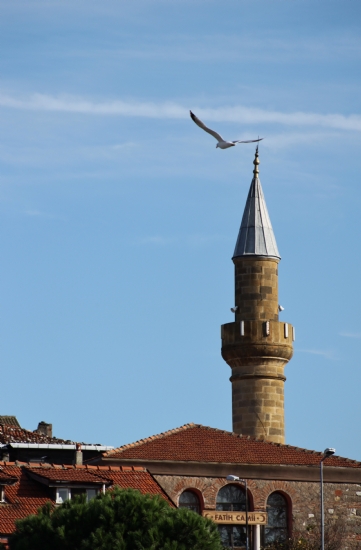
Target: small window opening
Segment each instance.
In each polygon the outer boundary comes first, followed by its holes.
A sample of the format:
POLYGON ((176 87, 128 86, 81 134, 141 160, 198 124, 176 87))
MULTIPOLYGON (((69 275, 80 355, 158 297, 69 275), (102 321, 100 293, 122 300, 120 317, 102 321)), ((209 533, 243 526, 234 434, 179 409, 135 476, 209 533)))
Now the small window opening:
MULTIPOLYGON (((216 510, 225 511, 246 511, 246 495, 244 489, 237 485, 229 484, 220 489, 217 496, 216 505, 216 510)), ((225 548, 242 548, 242 549, 246 547, 246 525, 226 525, 222 524, 217 526, 220 533, 222 543, 225 548)), ((252 548, 252 530, 250 525, 248 531, 249 541, 252 548)), ((249 501, 248 503, 248 510, 250 510, 249 501)))
POLYGON ((193 491, 189 490, 186 490, 180 495, 179 500, 179 507, 182 508, 188 508, 188 509, 193 511, 198 514, 200 514, 200 502, 198 496, 193 491))
POLYGON ((268 498, 267 502, 268 524, 264 529, 264 543, 265 547, 276 544, 285 542, 288 538, 288 505, 284 496, 280 493, 274 492, 268 498))
POLYGON ((68 488, 57 488, 56 495, 56 502, 57 504, 61 504, 70 499, 70 492, 68 488))

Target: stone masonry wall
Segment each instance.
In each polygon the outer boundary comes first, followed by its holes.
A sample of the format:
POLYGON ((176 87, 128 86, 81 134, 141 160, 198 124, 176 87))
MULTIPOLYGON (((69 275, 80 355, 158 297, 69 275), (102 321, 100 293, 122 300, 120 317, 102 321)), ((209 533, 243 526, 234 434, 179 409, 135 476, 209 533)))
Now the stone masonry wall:
POLYGON ((284 367, 293 355, 292 341, 293 329, 290 325, 278 322, 278 259, 253 256, 255 257, 237 257, 233 259, 235 266, 235 322, 222 325, 222 357, 232 369, 232 409, 233 431, 279 443, 285 443, 284 412, 284 367))
POLYGON ((232 406, 233 432, 260 438, 264 438, 279 443, 284 443, 285 426, 284 425, 284 381, 275 379, 250 378, 232 381, 232 406))
MULTIPOLYGON (((292 509, 293 529, 299 531, 306 531, 307 526, 318 521, 320 505, 320 490, 319 483, 269 480, 248 480, 248 486, 251 499, 251 505, 254 511, 266 511, 267 498, 273 491, 280 491, 290 500, 292 509)), ((325 520, 341 518, 346 522, 347 539, 342 550, 361 550, 361 484, 324 483, 325 520)), ((187 489, 193 489, 199 496, 202 508, 215 510, 217 494, 220 488, 229 483, 223 478, 159 475, 154 475, 154 477, 177 506, 180 494, 187 489)))
POLYGON ((235 270, 235 304, 238 308, 236 315, 236 320, 278 320, 278 260, 266 258, 245 258, 234 258, 235 270))

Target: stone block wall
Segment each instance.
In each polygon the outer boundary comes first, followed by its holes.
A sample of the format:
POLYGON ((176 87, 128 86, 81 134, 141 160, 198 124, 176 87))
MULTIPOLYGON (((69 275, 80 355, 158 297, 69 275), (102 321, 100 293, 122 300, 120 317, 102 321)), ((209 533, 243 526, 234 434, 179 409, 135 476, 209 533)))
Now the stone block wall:
POLYGON ((235 266, 235 304, 238 308, 236 315, 236 320, 248 319, 253 320, 278 320, 278 264, 279 260, 270 258, 238 257, 233 259, 235 266))
POLYGON ((274 441, 280 443, 284 442, 285 427, 284 422, 284 380, 270 379, 252 377, 247 379, 233 380, 232 386, 233 432, 274 441))
POLYGON ((264 321, 256 320, 243 321, 243 332, 240 322, 229 323, 222 326, 222 357, 232 369, 232 408, 233 432, 264 439, 278 443, 285 443, 284 410, 284 368, 293 353, 292 336, 294 327, 283 322, 269 321, 269 332, 266 336, 264 329, 264 321))
POLYGON ((234 432, 265 439, 278 443, 285 443, 284 414, 284 367, 293 355, 292 339, 293 331, 291 325, 278 321, 279 306, 278 299, 278 259, 269 257, 253 256, 241 256, 233 259, 235 266, 235 322, 222 325, 222 357, 232 369, 232 415, 234 432))

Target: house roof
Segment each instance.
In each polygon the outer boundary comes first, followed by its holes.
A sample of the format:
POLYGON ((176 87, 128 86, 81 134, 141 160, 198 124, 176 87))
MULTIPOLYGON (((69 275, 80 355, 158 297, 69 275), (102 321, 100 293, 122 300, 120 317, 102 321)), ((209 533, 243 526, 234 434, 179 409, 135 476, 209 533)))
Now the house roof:
POLYGON ((50 500, 51 496, 48 488, 38 483, 36 483, 28 477, 24 469, 8 463, 0 463, 0 467, 9 475, 17 479, 17 481, 14 485, 6 486, 5 493, 5 504, 0 504, 0 535, 7 535, 11 533, 15 530, 15 521, 26 517, 31 514, 35 514, 40 507, 50 500))
MULTIPOLYGON (((5 487, 5 504, 0 504, 0 537, 11 534, 15 529, 15 521, 36 513, 41 506, 50 501, 54 503, 54 489, 39 481, 34 478, 39 477, 49 480, 62 480, 69 483, 88 484, 90 479, 94 482, 107 485, 109 490, 116 487, 138 489, 143 494, 159 495, 163 498, 173 507, 173 504, 166 494, 147 470, 143 467, 119 466, 114 467, 104 466, 77 465, 73 466, 45 465, 37 464, 0 462, 0 472, 15 480, 15 484, 5 487)), ((64 482, 62 486, 68 486, 64 482)))
POLYGON ((20 427, 20 425, 16 417, 17 416, 14 416, 0 415, 0 424, 8 425, 13 426, 20 427))
MULTIPOLYGON (((54 446, 62 446, 63 449, 72 449, 76 447, 76 442, 55 437, 48 436, 39 432, 27 430, 14 424, 0 424, 0 445, 9 445, 14 447, 27 448, 37 448, 42 449, 55 448, 54 446)), ((95 450, 99 451, 112 448, 113 447, 96 444, 91 444, 81 443, 82 450, 95 450)))
POLYGON ((59 444, 74 443, 70 441, 48 436, 22 428, 14 424, 0 424, 0 444, 5 445, 13 443, 36 443, 59 444))
POLYGON ((64 482, 70 484, 77 484, 81 483, 92 484, 106 484, 110 483, 108 478, 103 478, 98 472, 94 472, 87 469, 80 469, 76 467, 68 466, 69 467, 40 466, 36 468, 30 467, 25 469, 29 475, 41 482, 49 486, 59 483, 64 484, 64 482))
POLYGON ((4 485, 11 484, 14 482, 16 482, 17 478, 8 474, 0 468, 0 485, 4 485))
POLYGON ((233 257, 256 256, 263 256, 276 258, 280 258, 273 230, 260 181, 258 176, 259 174, 258 166, 260 162, 258 156, 258 148, 257 148, 254 162, 255 168, 253 172, 254 176, 251 183, 245 207, 233 257))
MULTIPOLYGON (((103 454, 103 458, 114 460, 119 459, 136 460, 196 462, 203 463, 219 463, 285 465, 295 465, 306 466, 319 465, 323 453, 287 445, 275 443, 209 427, 191 423, 169 431, 118 448, 103 454)), ((361 463, 359 462, 337 456, 331 456, 324 461, 327 466, 354 468, 361 468, 361 463)))

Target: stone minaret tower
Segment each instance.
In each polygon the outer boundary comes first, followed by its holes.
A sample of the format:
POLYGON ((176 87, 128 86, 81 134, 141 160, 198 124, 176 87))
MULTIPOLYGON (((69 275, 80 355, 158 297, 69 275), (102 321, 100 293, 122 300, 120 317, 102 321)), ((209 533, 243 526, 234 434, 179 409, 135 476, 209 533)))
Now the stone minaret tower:
POLYGON ((222 356, 231 368, 233 432, 248 435, 279 443, 285 443, 284 414, 284 368, 293 355, 294 328, 289 324, 279 321, 278 282, 278 265, 280 257, 267 209, 259 177, 259 160, 257 147, 254 163, 253 179, 250 188, 233 257, 235 268, 235 321, 222 326, 222 356))

